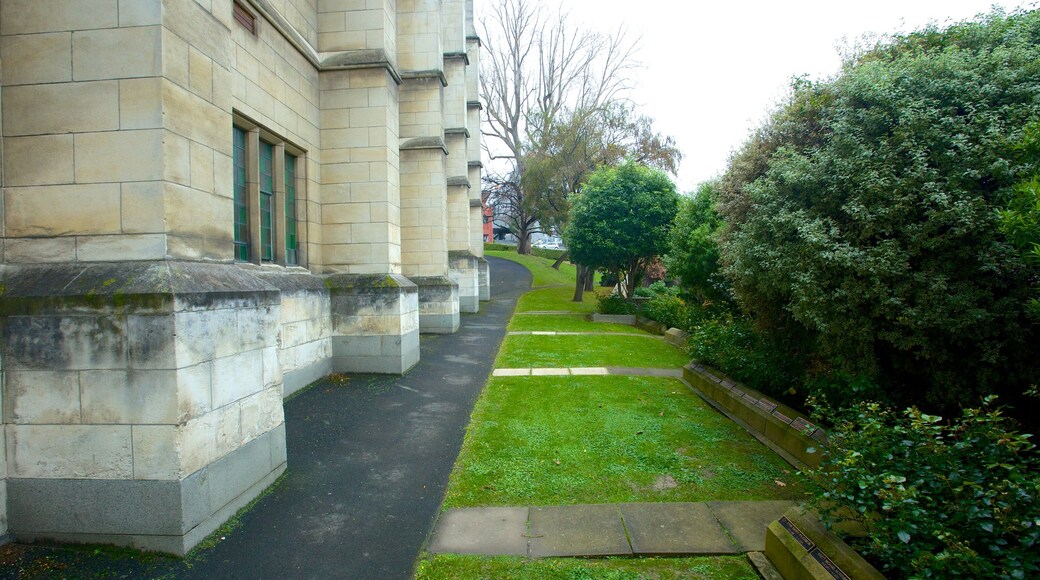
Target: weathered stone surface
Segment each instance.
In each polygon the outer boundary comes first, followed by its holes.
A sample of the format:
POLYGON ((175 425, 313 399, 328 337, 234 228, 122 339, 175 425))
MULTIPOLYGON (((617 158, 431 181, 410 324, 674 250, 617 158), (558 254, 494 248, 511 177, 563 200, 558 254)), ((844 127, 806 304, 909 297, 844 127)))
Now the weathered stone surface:
POLYGON ((737 548, 704 503, 633 503, 620 505, 620 511, 632 545, 633 552, 638 555, 705 554, 718 554, 737 553, 737 548))
POLYGON ((477 554, 526 556, 528 552, 527 524, 529 508, 523 507, 479 507, 448 510, 441 515, 435 528, 433 538, 428 549, 433 553, 477 554))
POLYGON ((765 550, 765 530, 769 523, 777 519, 786 511, 795 505, 792 501, 725 501, 723 502, 708 502, 708 507, 733 539, 741 552, 759 552, 765 550))
POLYGON ((537 557, 598 556, 631 555, 632 551, 627 540, 617 505, 578 505, 574 506, 559 506, 533 507, 530 511, 530 556, 537 557))

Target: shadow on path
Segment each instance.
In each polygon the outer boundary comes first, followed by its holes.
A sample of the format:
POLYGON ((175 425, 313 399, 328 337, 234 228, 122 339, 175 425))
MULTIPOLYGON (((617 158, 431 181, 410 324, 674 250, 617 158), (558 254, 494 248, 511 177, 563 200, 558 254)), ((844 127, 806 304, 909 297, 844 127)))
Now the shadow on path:
POLYGON ((289 472, 283 483, 242 518, 242 527, 202 558, 184 577, 261 578, 409 578, 421 546, 431 530, 475 401, 488 377, 518 296, 530 287, 531 275, 524 267, 506 260, 491 258, 492 300, 477 314, 463 315, 461 328, 456 334, 422 336, 420 363, 404 376, 352 375, 344 386, 322 381, 285 405, 289 472))

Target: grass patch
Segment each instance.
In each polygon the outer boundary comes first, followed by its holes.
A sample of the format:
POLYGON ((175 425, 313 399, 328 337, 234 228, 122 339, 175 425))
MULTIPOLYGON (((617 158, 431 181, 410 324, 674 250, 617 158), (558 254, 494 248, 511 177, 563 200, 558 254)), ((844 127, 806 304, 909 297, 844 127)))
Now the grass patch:
POLYGON ((689 357, 685 352, 658 338, 647 335, 618 334, 614 335, 571 335, 557 336, 535 335, 514 335, 506 337, 495 363, 496 368, 542 368, 618 366, 648 368, 680 368, 689 362, 689 357))
POLYGON ((506 259, 523 265, 529 269, 533 276, 532 287, 569 285, 573 291, 576 275, 576 267, 569 262, 563 262, 558 270, 552 268, 553 260, 531 255, 520 255, 513 251, 497 251, 487 250, 484 255, 506 259))
POLYGON ((574 290, 570 287, 551 287, 533 290, 524 294, 518 302, 516 312, 547 311, 565 311, 577 313, 592 313, 596 311, 598 303, 596 292, 585 292, 583 303, 577 303, 572 301, 574 290))
POLYGON ((792 499, 802 494, 788 465, 733 422, 712 410, 677 379, 617 376, 567 377, 492 377, 479 400, 449 483, 443 508, 487 506, 560 505, 595 503, 792 499))
POLYGON ((508 331, 544 331, 567 332, 602 332, 632 334, 648 334, 644 331, 628 325, 610 323, 599 323, 588 320, 584 314, 547 315, 521 315, 513 317, 508 327, 508 331))
POLYGON ((494 579, 507 578, 519 580, 564 579, 568 580, 589 579, 617 580, 658 579, 664 580, 706 578, 744 579, 751 580, 759 578, 746 558, 737 556, 678 558, 612 558, 591 560, 563 558, 553 559, 531 559, 515 557, 494 557, 442 554, 429 556, 421 561, 416 572, 416 580, 459 579, 494 579))

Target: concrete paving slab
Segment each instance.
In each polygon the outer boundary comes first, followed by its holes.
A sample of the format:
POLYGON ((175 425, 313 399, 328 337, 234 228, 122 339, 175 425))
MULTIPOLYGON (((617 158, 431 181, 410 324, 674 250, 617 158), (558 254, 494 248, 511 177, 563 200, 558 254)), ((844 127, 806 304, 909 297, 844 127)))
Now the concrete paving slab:
POLYGON ((527 368, 501 368, 499 369, 494 369, 492 375, 496 377, 523 376, 529 376, 531 373, 531 369, 527 368))
POLYGON ((637 555, 710 555, 738 553, 737 547, 730 539, 705 503, 632 503, 620 505, 620 511, 630 539, 633 553, 637 555))
POLYGON ((639 376, 668 377, 675 377, 680 378, 683 376, 682 369, 658 368, 623 367, 606 367, 611 375, 639 376))
POLYGON ((795 505, 793 501, 720 501, 707 503, 708 507, 734 540, 741 552, 760 552, 765 550, 766 527, 773 521, 778 519, 786 511, 795 505))
POLYGON ((532 507, 530 512, 529 533, 530 557, 594 556, 632 555, 631 549, 616 505, 592 505, 532 507))
POLYGON ((528 552, 527 525, 529 508, 525 507, 481 507, 455 509, 449 510, 441 515, 437 524, 428 551, 436 553, 526 556, 528 552))
POLYGON ((531 376, 556 376, 569 375, 570 373, 569 368, 531 368, 531 376))
POLYGON ((586 367, 582 368, 570 368, 571 375, 606 375, 610 374, 607 368, 603 367, 586 367))

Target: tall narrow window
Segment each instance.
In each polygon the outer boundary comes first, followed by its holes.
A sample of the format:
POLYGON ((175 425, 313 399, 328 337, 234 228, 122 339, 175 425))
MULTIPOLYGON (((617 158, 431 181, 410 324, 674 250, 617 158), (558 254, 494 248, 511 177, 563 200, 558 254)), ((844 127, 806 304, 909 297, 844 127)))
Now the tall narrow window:
POLYGON ((285 159, 285 225, 286 263, 290 265, 298 265, 296 209, 296 157, 286 152, 285 159))
POLYGON ((274 261, 273 232, 274 217, 273 212, 274 189, 273 170, 273 145, 260 140, 259 147, 260 202, 260 248, 262 261, 274 261))
POLYGON ((306 200, 306 183, 302 178, 305 171, 305 152, 262 127, 249 127, 254 124, 246 119, 236 119, 233 128, 233 254, 235 261, 283 265, 306 265, 306 251, 300 247, 300 238, 306 239, 306 232, 299 229, 297 203, 306 200))
POLYGON ((234 212, 234 259, 240 261, 250 261, 249 245, 248 208, 246 150, 246 131, 234 126, 233 130, 234 212))

